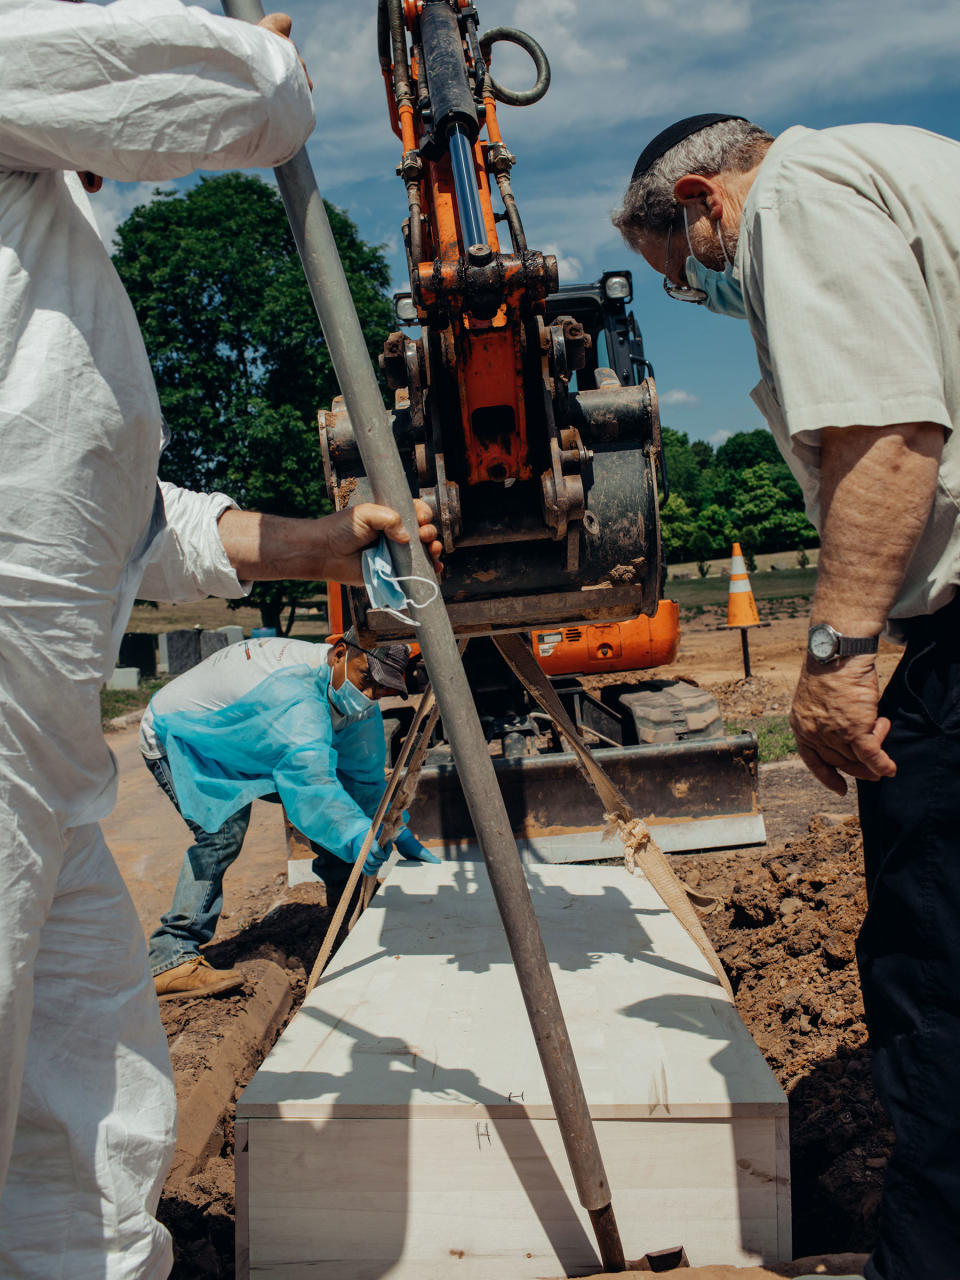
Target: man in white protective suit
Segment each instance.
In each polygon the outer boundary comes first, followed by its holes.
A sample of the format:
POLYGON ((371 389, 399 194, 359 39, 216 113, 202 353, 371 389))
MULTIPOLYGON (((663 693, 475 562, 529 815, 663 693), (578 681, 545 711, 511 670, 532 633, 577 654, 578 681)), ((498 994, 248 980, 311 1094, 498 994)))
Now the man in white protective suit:
MULTIPOLYGON (((361 582, 358 550, 382 531, 406 539, 395 512, 369 505, 322 520, 295 521, 238 511, 225 495, 197 495, 156 483, 163 421, 136 318, 95 228, 81 180, 165 181, 194 170, 278 165, 297 151, 314 126, 308 81, 280 14, 253 28, 170 0, 125 0, 102 7, 49 0, 0 0, 0 894, 0 1276, 67 1280, 161 1280, 172 1265, 169 1235, 153 1218, 174 1135, 174 1088, 139 922, 97 823, 114 805, 117 768, 100 732, 99 689, 111 670, 134 596, 173 600, 245 594, 241 579, 305 577, 361 582)), ((420 509, 424 541, 435 536, 420 509)))

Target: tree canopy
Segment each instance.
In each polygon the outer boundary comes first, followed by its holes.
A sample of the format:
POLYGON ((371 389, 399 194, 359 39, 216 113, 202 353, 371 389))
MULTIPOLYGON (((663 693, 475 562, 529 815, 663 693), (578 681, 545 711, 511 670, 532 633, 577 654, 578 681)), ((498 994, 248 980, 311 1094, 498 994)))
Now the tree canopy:
MULTIPOLYGON (((277 190, 255 176, 230 173, 203 179, 187 191, 157 192, 150 203, 139 207, 119 226, 114 262, 137 313, 172 440, 160 463, 160 476, 191 489, 223 489, 243 507, 290 516, 316 516, 329 511, 316 426, 316 410, 329 405, 339 390, 277 190)), ((376 358, 392 325, 388 268, 382 250, 363 241, 346 213, 326 206, 371 356, 376 358)), ((277 625, 286 604, 318 594, 318 583, 257 583, 251 598, 267 625, 277 625)))
POLYGON ((715 450, 705 441, 690 442, 686 434, 664 427, 662 433, 669 497, 662 509, 664 555, 667 563, 727 555, 735 539, 751 554, 795 549, 816 544, 817 534, 805 515, 801 490, 780 455, 772 435, 762 428, 733 435, 715 450))

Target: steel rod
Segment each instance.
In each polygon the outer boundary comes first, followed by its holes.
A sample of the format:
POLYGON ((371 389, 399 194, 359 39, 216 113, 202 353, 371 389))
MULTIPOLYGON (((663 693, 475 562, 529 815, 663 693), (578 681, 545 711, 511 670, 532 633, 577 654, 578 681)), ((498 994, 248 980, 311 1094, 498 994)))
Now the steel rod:
POLYGON ((450 129, 449 146, 457 206, 459 215, 464 254, 474 245, 485 245, 488 239, 483 220, 474 165, 474 151, 467 136, 458 125, 450 129))
MULTIPOLYGON (((623 1252, 616 1228, 602 1158, 520 858, 445 605, 440 597, 419 610, 419 641, 487 868, 581 1204, 600 1225, 596 1235, 602 1264, 609 1271, 624 1269, 623 1252)), ((398 510, 408 531, 419 527, 403 467, 330 226, 306 151, 302 150, 275 172, 310 289, 375 499, 398 510)), ((389 544, 397 573, 432 577, 433 570, 423 545, 414 533, 408 544, 389 544)), ((222 0, 227 15, 256 23, 263 14, 259 0, 222 0)))

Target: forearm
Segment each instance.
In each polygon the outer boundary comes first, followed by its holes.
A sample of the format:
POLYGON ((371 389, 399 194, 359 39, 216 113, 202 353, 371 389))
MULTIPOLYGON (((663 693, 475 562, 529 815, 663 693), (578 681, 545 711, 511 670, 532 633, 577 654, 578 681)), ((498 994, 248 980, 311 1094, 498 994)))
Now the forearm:
POLYGON ((886 428, 856 427, 824 430, 821 439, 821 547, 817 585, 811 609, 811 622, 827 622, 845 635, 874 636, 883 629, 932 506, 943 443, 943 428, 931 423, 915 423, 886 428))
MULTIPOLYGON (((266 581, 287 579, 326 580, 349 585, 363 585, 361 550, 375 542, 382 532, 398 543, 409 542, 409 537, 398 514, 390 508, 370 503, 360 504, 318 519, 296 519, 234 510, 225 512, 219 523, 220 538, 232 565, 241 579, 266 581)), ((414 504, 420 524, 420 537, 435 560, 441 551, 428 506, 418 500, 414 504)))
POLYGON ((218 530, 225 550, 239 578, 243 580, 273 581, 287 579, 318 580, 327 577, 327 565, 331 559, 324 519, 296 519, 233 509, 223 513, 218 523, 218 530))

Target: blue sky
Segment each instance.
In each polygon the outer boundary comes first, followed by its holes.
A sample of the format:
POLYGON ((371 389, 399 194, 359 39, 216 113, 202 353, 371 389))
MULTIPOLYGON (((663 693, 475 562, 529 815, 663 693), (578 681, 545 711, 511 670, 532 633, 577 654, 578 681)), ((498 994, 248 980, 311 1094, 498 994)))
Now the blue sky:
MULTIPOLYGON (((634 271, 635 311, 656 376, 664 424, 716 443, 736 431, 764 425, 747 394, 758 378, 747 325, 665 298, 659 278, 625 247, 609 221, 640 149, 658 130, 677 118, 703 111, 727 111, 748 116, 775 134, 797 122, 816 128, 867 120, 914 125, 960 138, 960 6, 953 0, 849 0, 558 0, 476 0, 482 30, 502 24, 519 26, 541 41, 551 61, 553 80, 546 98, 531 108, 499 110, 503 139, 518 158, 512 181, 531 247, 558 254, 563 282, 596 278, 603 271, 628 266, 634 271)), ((394 172, 400 148, 389 127, 376 52, 376 0, 288 0, 294 35, 314 79, 318 125, 308 147, 323 195, 349 212, 366 240, 385 245, 396 288, 405 287, 405 268, 399 250, 399 226, 406 212, 404 188, 394 172)), ((107 184, 96 203, 105 236, 136 205, 149 198, 151 187, 107 184)), ((526 55, 502 45, 495 51, 494 71, 504 84, 522 86, 532 81, 526 55)))

